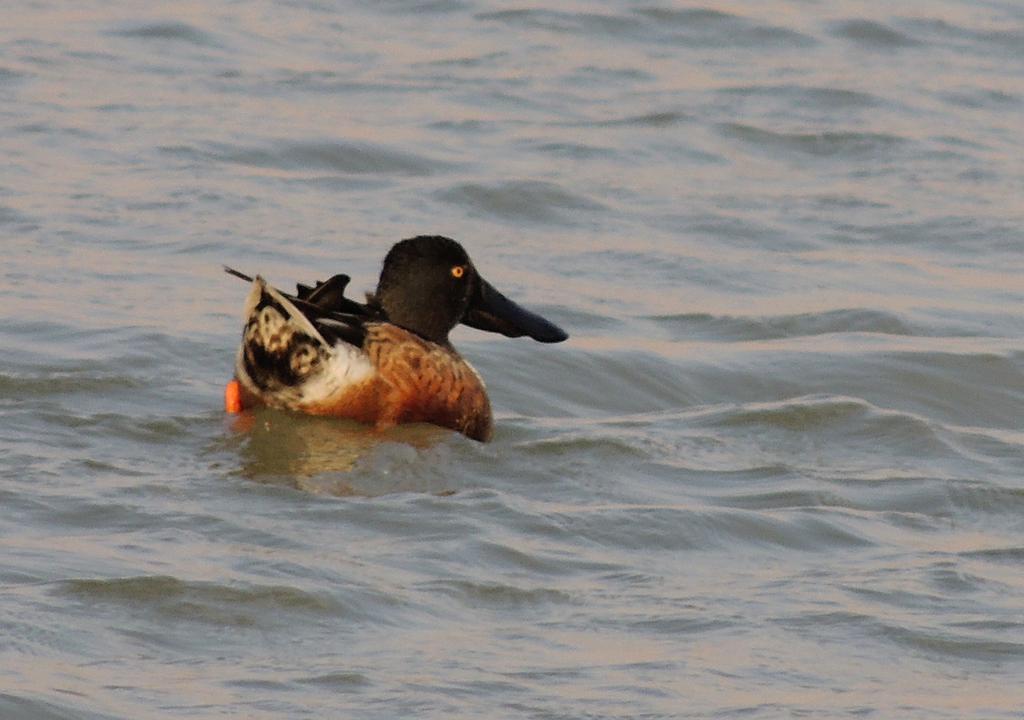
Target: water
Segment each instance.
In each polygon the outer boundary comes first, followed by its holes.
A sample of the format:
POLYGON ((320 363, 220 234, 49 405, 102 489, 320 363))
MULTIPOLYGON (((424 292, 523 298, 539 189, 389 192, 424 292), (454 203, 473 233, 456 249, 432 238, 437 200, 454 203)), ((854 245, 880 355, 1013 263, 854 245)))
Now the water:
POLYGON ((640 718, 729 717, 1019 718, 1024 700, 1024 499, 1024 9, 1016 2, 950 0, 893 7, 866 2, 588 3, 387 2, 177 3, 173 8, 90 1, 18 3, 5 9, 0 35, 0 478, 0 717, 60 719, 395 717, 640 718), (404 427, 381 436, 355 425, 263 411, 235 421, 219 409, 240 333, 245 285, 221 273, 223 262, 283 285, 347 271, 357 292, 372 288, 382 255, 395 240, 426 232, 458 237, 494 285, 568 329, 572 339, 554 347, 459 329, 453 340, 487 380, 496 410, 496 440, 484 446, 432 427, 404 427))

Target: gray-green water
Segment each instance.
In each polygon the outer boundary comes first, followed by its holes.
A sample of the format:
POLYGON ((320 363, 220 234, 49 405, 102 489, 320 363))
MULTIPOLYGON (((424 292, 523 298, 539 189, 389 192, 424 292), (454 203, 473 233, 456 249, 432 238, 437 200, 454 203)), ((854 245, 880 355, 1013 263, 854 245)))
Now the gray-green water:
POLYGON ((1024 7, 1016 2, 584 2, 116 3, 8 2, 0 26, 0 711, 2 719, 324 718, 839 718, 1021 718, 1024 692, 1024 7), (552 347, 459 330, 453 340, 487 380, 498 419, 495 441, 484 446, 430 427, 407 427, 381 437, 355 425, 263 412, 234 421, 220 411, 239 336, 245 286, 220 272, 224 262, 285 285, 347 271, 357 292, 372 288, 384 252, 395 240, 422 232, 458 237, 493 284, 571 331, 570 342, 552 347))

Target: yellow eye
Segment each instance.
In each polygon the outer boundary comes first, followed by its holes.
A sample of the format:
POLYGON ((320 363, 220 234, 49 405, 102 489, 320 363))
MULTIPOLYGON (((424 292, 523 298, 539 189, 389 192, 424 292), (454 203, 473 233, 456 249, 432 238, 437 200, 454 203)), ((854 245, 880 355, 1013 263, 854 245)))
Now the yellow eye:
POLYGON ((451 275, 455 278, 460 278, 464 276, 465 270, 465 266, 453 266, 451 269, 451 275))

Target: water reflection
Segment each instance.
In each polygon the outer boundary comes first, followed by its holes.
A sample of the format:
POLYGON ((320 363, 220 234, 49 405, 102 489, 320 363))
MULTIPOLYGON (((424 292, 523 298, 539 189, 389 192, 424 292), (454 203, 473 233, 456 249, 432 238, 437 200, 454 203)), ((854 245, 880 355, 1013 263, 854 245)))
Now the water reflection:
POLYGON ((402 471, 419 465, 423 454, 430 455, 432 462, 445 453, 445 442, 452 436, 447 430, 424 424, 403 425, 383 432, 353 421, 297 415, 283 411, 260 409, 243 413, 231 420, 230 429, 240 441, 237 450, 239 462, 238 474, 256 482, 292 487, 308 492, 341 496, 374 496, 394 492, 449 492, 426 480, 421 473, 402 471))

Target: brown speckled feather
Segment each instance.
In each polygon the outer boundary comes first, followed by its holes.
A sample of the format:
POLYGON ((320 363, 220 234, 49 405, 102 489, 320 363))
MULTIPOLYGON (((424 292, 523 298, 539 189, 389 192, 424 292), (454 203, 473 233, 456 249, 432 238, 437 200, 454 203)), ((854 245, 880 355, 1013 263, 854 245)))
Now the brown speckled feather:
POLYGON ((371 377, 357 385, 347 386, 331 396, 302 409, 309 413, 347 418, 374 424, 379 428, 413 422, 426 422, 449 428, 481 441, 490 439, 492 428, 491 408, 483 381, 469 363, 450 347, 427 341, 404 329, 385 323, 367 323, 363 350, 376 372, 371 377))
POLYGON ((427 422, 454 429, 474 439, 485 440, 490 438, 492 428, 491 409, 483 381, 474 369, 451 347, 427 341, 399 327, 384 323, 366 324, 367 334, 364 348, 384 385, 386 397, 378 423, 427 422))

